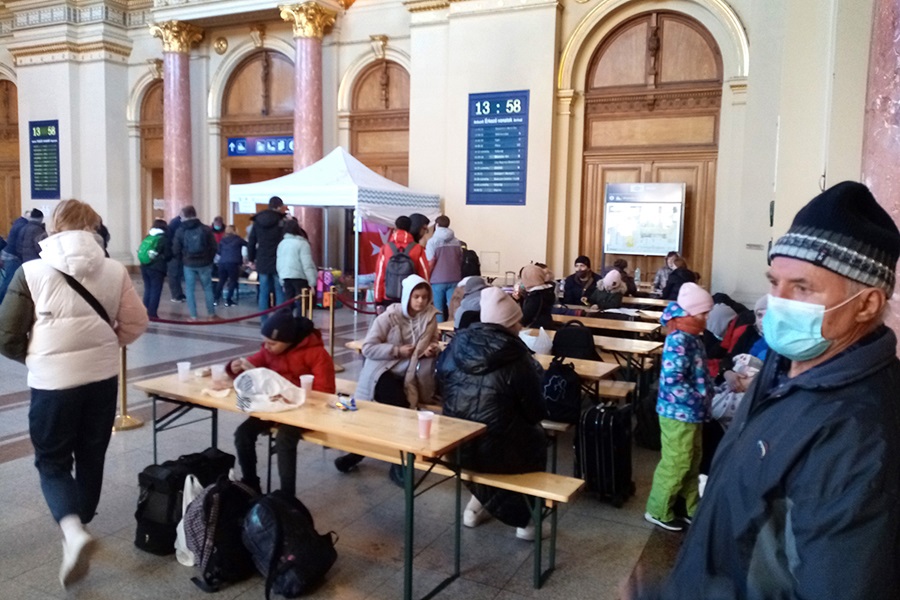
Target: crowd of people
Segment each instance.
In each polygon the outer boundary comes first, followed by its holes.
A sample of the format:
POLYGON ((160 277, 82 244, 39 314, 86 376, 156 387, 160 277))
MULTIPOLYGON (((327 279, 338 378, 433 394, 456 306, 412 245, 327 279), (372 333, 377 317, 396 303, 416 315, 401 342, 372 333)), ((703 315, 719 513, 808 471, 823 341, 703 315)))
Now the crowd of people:
MULTIPOLYGON (((643 517, 665 531, 688 531, 672 574, 661 588, 625 590, 627 598, 894 598, 900 586, 900 407, 893 393, 900 381, 896 335, 884 323, 900 250, 900 231, 864 185, 847 181, 823 192, 798 213, 789 231, 772 245, 768 273, 770 292, 749 309, 724 294, 710 295, 680 255, 672 251, 653 279, 654 292, 670 301, 659 320, 666 329, 656 400, 661 449, 643 517)), ((138 250, 144 287, 143 307, 124 266, 105 255, 109 236, 92 207, 72 199, 58 204, 45 231, 42 212, 33 209, 16 221, 1 252, 7 269, 0 290, 0 353, 28 366, 30 432, 43 495, 64 539, 60 578, 64 586, 84 576, 96 544, 87 528, 99 503, 105 455, 115 413, 119 348, 138 339, 157 312, 164 279, 168 276, 173 300, 180 301, 181 283, 191 317, 197 318, 195 284, 201 282, 209 318, 224 293, 225 305, 233 304, 237 275, 247 263, 259 273, 261 309, 315 283, 316 271, 306 234, 276 196, 255 217, 247 242, 218 216, 207 227, 189 205, 170 224, 156 219, 138 250), (216 266, 220 285, 211 285, 216 266)), ((398 218, 376 261, 375 298, 380 309, 365 338, 356 399, 408 408, 440 401, 445 415, 486 423, 488 432, 463 448, 458 458, 462 467, 491 473, 518 473, 545 469, 548 445, 540 422, 548 415, 541 389, 543 371, 518 333, 524 328, 553 327, 553 311, 621 306, 623 296, 640 293, 624 259, 597 274, 588 256, 577 257, 574 273, 559 282, 542 262, 523 266, 512 289, 503 289, 467 269, 467 249, 450 228, 450 218, 414 214, 398 218), (452 320, 457 331, 445 349, 440 351, 438 322, 452 320)), ((335 365, 312 321, 287 308, 261 319, 261 350, 226 365, 233 379, 249 369, 267 367, 296 385, 311 374, 315 391, 335 392, 335 365)), ((475 527, 492 517, 514 528, 517 538, 531 540, 538 536, 524 495, 467 483, 472 494, 463 513, 464 526, 475 527)), ((250 417, 234 433, 242 481, 258 490, 255 440, 272 425, 250 417)), ((281 490, 295 494, 298 430, 280 424, 275 439, 281 490)), ((348 454, 334 460, 338 472, 349 474, 358 469, 363 456, 348 454)), ((392 466, 389 479, 402 486, 402 473, 392 466)))

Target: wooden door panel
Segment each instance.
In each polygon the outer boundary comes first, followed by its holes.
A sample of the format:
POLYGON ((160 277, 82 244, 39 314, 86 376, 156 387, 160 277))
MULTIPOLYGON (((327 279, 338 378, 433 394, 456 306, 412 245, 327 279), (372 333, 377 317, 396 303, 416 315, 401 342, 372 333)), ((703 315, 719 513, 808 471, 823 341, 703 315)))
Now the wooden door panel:
POLYGON ((8 235, 12 222, 22 214, 20 196, 20 177, 17 169, 7 168, 2 168, 0 171, 0 232, 5 237, 8 235))
POLYGON ((644 181, 645 163, 629 162, 616 163, 589 158, 585 164, 584 177, 584 186, 581 219, 581 252, 589 256, 598 271, 602 261, 603 237, 604 194, 606 183, 627 183, 644 181))

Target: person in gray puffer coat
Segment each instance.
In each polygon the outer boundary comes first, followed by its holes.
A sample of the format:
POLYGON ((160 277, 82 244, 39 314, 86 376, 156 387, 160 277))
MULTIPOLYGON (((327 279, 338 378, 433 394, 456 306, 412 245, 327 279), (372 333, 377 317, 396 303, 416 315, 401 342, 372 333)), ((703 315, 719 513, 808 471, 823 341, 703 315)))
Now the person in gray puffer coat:
MULTIPOLYGON (((487 433, 462 447, 460 461, 462 468, 489 473, 520 473, 545 470, 547 454, 546 438, 540 423, 547 414, 541 390, 543 370, 516 334, 520 327, 521 311, 516 303, 499 288, 488 287, 481 292, 481 322, 459 331, 438 358, 437 375, 444 399, 444 415, 487 424, 487 433)), ((467 484, 474 495, 464 512, 464 525, 474 527, 491 515, 506 524, 517 527, 516 535, 521 539, 534 539, 535 534, 528 502, 524 495, 481 485, 467 484)))
MULTIPOLYGON (((466 312, 473 312, 480 315, 480 307, 481 291, 489 286, 482 277, 473 276, 468 278, 464 286, 464 294, 460 303, 453 316, 455 329, 460 329, 462 318, 466 312)), ((474 320, 479 320, 480 316, 474 320)))

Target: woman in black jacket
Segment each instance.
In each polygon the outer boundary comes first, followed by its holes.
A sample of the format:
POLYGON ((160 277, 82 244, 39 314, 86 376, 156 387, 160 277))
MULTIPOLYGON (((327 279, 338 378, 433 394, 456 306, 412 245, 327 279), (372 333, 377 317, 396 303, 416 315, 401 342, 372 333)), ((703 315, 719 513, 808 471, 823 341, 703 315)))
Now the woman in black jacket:
MULTIPOLYGON (((489 286, 481 292, 481 321, 457 332, 447 349, 440 354, 437 367, 437 377, 443 393, 445 415, 480 422, 487 425, 487 433, 462 447, 460 461, 463 468, 489 473, 518 473, 546 470, 547 439, 539 422, 547 415, 541 391, 542 370, 525 345, 517 336, 521 311, 512 299, 499 289, 489 286)), ((506 524, 517 527, 517 536, 521 539, 535 539, 529 504, 524 495, 481 485, 467 484, 473 494, 464 514, 464 525, 474 528, 491 514, 506 524)))
POLYGON ((675 268, 669 276, 661 297, 666 300, 677 301, 678 293, 682 285, 689 282, 696 283, 697 277, 694 272, 689 270, 685 261, 680 256, 673 261, 675 268))
POLYGON ((521 323, 524 328, 538 328, 553 329, 552 309, 557 300, 555 288, 552 277, 544 266, 537 264, 531 264, 524 267, 520 272, 520 284, 524 290, 518 292, 515 299, 520 301, 522 314, 521 323))

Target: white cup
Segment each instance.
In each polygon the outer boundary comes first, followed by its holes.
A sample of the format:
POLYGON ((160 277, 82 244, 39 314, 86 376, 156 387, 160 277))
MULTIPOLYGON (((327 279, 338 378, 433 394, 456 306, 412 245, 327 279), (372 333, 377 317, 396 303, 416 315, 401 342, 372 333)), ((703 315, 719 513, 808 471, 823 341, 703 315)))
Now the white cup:
POLYGON ((212 379, 214 383, 221 383, 225 381, 226 377, 225 364, 215 364, 211 366, 211 373, 212 379))
POLYGON ((429 439, 430 437, 433 419, 434 419, 435 413, 431 411, 418 411, 418 423, 419 427, 418 431, 420 439, 429 439))
POLYGON ((314 375, 301 375, 300 380, 301 388, 307 391, 311 391, 313 385, 314 379, 314 375))
POLYGON ((191 380, 191 361, 184 361, 182 362, 177 362, 178 380, 184 382, 191 380))

